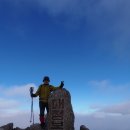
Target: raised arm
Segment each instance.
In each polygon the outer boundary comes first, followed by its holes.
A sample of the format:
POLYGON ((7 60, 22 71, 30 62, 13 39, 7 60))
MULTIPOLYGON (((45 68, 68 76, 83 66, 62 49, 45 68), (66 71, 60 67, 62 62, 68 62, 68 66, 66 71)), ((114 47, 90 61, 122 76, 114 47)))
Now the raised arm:
POLYGON ((56 87, 52 85, 50 85, 50 90, 53 91, 60 88, 63 88, 64 84, 64 81, 61 81, 61 84, 57 87, 56 87))

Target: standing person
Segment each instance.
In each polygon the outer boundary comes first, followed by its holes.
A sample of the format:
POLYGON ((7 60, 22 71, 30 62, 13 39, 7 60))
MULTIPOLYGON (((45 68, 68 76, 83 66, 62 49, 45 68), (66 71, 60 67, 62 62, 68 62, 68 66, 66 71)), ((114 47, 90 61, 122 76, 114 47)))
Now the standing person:
POLYGON ((48 99, 51 92, 57 89, 62 88, 63 88, 64 84, 62 80, 60 86, 56 87, 53 86, 49 84, 50 80, 48 76, 45 76, 43 79, 43 84, 41 84, 35 94, 33 94, 32 92, 31 97, 35 97, 39 96, 39 101, 40 115, 40 119, 41 127, 44 127, 45 123, 44 113, 45 111, 45 107, 47 111, 47 115, 49 111, 48 103, 48 99))

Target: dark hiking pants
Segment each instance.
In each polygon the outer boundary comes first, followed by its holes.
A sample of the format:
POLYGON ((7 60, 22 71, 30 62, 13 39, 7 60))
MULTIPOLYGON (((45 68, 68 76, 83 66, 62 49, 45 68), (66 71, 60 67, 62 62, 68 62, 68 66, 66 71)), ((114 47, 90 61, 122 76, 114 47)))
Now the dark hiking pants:
POLYGON ((45 103, 41 101, 39 101, 40 114, 40 116, 44 116, 45 112, 45 107, 48 115, 49 110, 48 103, 45 103))

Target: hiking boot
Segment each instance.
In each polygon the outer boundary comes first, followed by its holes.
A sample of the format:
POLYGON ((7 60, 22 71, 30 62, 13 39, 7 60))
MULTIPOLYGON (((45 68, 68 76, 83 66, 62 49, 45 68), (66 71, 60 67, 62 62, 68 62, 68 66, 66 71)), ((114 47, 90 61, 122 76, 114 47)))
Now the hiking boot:
POLYGON ((45 123, 41 123, 40 125, 43 130, 45 127, 45 123))

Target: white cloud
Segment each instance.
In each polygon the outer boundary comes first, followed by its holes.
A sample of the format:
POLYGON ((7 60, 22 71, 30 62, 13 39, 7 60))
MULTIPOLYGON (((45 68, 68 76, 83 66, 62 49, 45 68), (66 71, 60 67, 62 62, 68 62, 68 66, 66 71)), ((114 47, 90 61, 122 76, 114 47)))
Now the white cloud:
POLYGON ((12 86, 6 89, 7 88, 3 88, 2 87, 3 91, 2 93, 6 96, 12 96, 10 97, 14 96, 12 97, 17 96, 18 97, 23 96, 28 97, 29 95, 30 97, 29 92, 30 87, 34 87, 36 90, 36 85, 32 83, 29 84, 20 86, 12 86))
MULTIPOLYGON (((130 46, 129 42, 130 42, 129 38, 130 28, 130 17, 129 10, 130 12, 129 4, 130 6, 130 1, 126 0, 61 0, 27 0, 29 1, 23 0, 14 0, 10 2, 6 0, 6 3, 8 3, 12 5, 14 4, 15 9, 19 10, 21 11, 15 11, 20 13, 25 10, 24 7, 28 8, 29 7, 36 8, 37 6, 37 9, 41 15, 43 15, 43 11, 46 11, 50 16, 54 18, 54 20, 58 21, 58 25, 60 22, 62 25, 69 26, 69 29, 75 27, 75 28, 82 24, 78 24, 83 20, 86 21, 86 26, 92 29, 91 33, 92 31, 92 36, 96 35, 97 36, 98 34, 99 46, 104 50, 114 54, 118 57, 124 59, 129 60, 130 52, 130 46), (61 15, 65 16, 64 20, 62 20, 58 19, 58 16, 62 16, 61 15), (104 42, 104 39, 108 39, 106 40, 104 42)), ((24 33, 23 30, 22 33, 24 33)))
POLYGON ((75 124, 76 128, 76 130, 78 130, 80 126, 81 125, 85 125, 91 130, 91 129, 94 130, 100 129, 101 130, 109 130, 107 129, 113 130, 117 130, 115 129, 122 130, 129 130, 130 128, 129 122, 130 120, 130 102, 122 102, 122 103, 111 105, 106 106, 100 105, 96 105, 96 110, 94 105, 95 112, 93 112, 89 114, 79 114, 81 113, 77 114, 77 113, 75 114, 76 118, 75 124))
MULTIPOLYGON (((98 130, 96 129, 105 130, 109 130, 107 129, 113 130, 117 129, 120 130, 129 130, 130 128, 129 122, 130 120, 130 115, 125 115, 113 114, 102 112, 94 112, 96 113, 88 114, 80 114, 75 113, 75 130, 79 130, 80 126, 81 125, 85 125, 91 130, 98 130)), ((26 128, 26 127, 30 126, 30 111, 18 111, 9 115, 5 114, 5 116, 3 116, 1 122, 0 121, 0 126, 6 124, 10 122, 12 122, 14 123, 14 127, 18 126, 22 128, 26 128)), ((39 114, 37 113, 35 113, 35 123, 39 123, 39 114)))
MULTIPOLYGON (((36 86, 33 84, 26 84, 28 85, 17 86, 7 87, 9 88, 5 87, 1 87, 0 85, 1 92, 0 105, 0 117, 3 118, 9 118, 7 117, 11 118, 16 115, 18 116, 18 113, 19 115, 22 111, 24 112, 26 110, 30 110, 31 102, 30 94, 29 89, 29 88, 33 86, 36 90, 36 86)), ((34 106, 37 111, 36 103, 34 99, 34 106)))
POLYGON ((39 0, 39 5, 40 3, 41 8, 47 9, 47 13, 48 12, 53 16, 59 16, 63 14, 67 16, 65 22, 66 20, 66 24, 70 23, 73 26, 78 23, 84 19, 86 22, 86 26, 93 26, 94 30, 93 29, 93 34, 97 35, 98 32, 98 36, 102 41, 104 38, 107 39, 107 43, 106 41, 102 42, 99 43, 99 46, 103 49, 104 49, 113 53, 117 56, 122 59, 126 57, 127 60, 130 55, 129 50, 130 50, 130 46, 129 42, 130 42, 129 38, 130 28, 130 16, 129 12, 130 10, 129 6, 130 2, 127 0, 100 0, 101 1, 93 0, 89 0, 91 1, 85 0, 81 0, 83 1, 78 0, 72 1, 74 0, 62 0, 64 1, 56 0, 39 0))
POLYGON ((123 114, 130 115, 130 101, 128 102, 124 102, 119 104, 115 104, 104 108, 99 111, 101 111, 106 113, 110 113, 114 114, 112 113, 119 114, 123 114))
MULTIPOLYGON (((13 126, 16 127, 25 128, 31 125, 33 123, 30 123, 30 111, 27 111, 23 110, 25 111, 20 110, 18 111, 17 109, 17 111, 10 113, 6 113, 4 114, 3 112, 2 117, 0 114, 0 118, 2 119, 0 122, 0 126, 7 124, 11 122, 15 125, 13 126)), ((35 113, 34 118, 35 116, 35 123, 39 123, 39 119, 38 115, 39 117, 38 113, 35 113)))
POLYGON ((6 110, 9 109, 14 109, 14 108, 19 106, 19 104, 16 100, 10 99, 8 99, 0 98, 0 111, 6 110))
MULTIPOLYGON (((54 15, 58 15, 62 13, 67 13, 70 11, 71 11, 71 10, 75 5, 77 2, 77 0, 73 1, 69 0, 62 0, 64 1, 56 0, 47 0, 41 1, 43 0, 38 0, 38 1, 41 6, 42 7, 46 8, 50 13, 54 15)), ((71 13, 73 12, 70 12, 71 13)))
POLYGON ((108 80, 93 80, 89 82, 90 85, 100 88, 104 89, 110 87, 110 81, 108 80))
MULTIPOLYGON (((0 119, 3 119, 1 120, 0 121, 0 126, 4 125, 8 123, 13 122, 15 127, 19 126, 17 127, 25 128, 31 125, 30 122, 31 100, 29 90, 30 87, 35 87, 35 92, 36 90, 36 85, 31 83, 31 84, 24 85, 18 86, 12 86, 8 88, 4 86, 5 87, 0 86, 1 93, 0 104, 0 119)), ((35 123, 38 122, 39 122, 39 118, 38 101, 37 103, 34 99, 34 105, 35 123)))
MULTIPOLYGON (((93 130, 98 130, 96 129, 105 130, 109 130, 107 129, 114 130, 116 129, 121 130, 129 130, 130 128, 129 122, 130 120, 130 102, 124 102, 120 103, 111 105, 104 106, 104 104, 97 105, 93 105, 92 104, 91 109, 95 109, 93 113, 92 111, 90 114, 80 114, 75 113, 75 130, 79 130, 80 126, 81 125, 85 125, 89 128, 93 130)), ((26 102, 27 101, 23 100, 24 109, 21 105, 21 100, 18 99, 20 98, 12 98, 17 95, 17 91, 21 96, 25 97, 23 96, 27 95, 23 93, 23 91, 27 91, 29 85, 24 85, 22 86, 12 87, 8 89, 6 89, 7 92, 11 92, 14 90, 15 90, 15 94, 14 95, 10 95, 8 99, 3 97, 1 98, 0 99, 0 118, 2 119, 0 122, 0 126, 4 125, 10 122, 12 122, 14 123, 14 127, 19 126, 17 127, 25 128, 29 126, 30 124, 30 104, 26 104, 26 102), (10 110, 7 109, 9 108, 10 110)), ((39 111, 35 109, 34 108, 35 118, 35 123, 39 123, 39 111)), ((101 80, 101 85, 105 85, 106 86, 109 84, 108 81, 104 80, 102 82, 101 80)), ((96 83, 96 85, 100 86, 100 84, 96 83)), ((36 105, 35 103, 34 106, 37 105, 38 107, 38 101, 36 105)), ((4 90, 3 87, 2 90, 4 90)))
POLYGON ((114 84, 111 82, 109 81, 111 80, 92 80, 88 82, 88 85, 92 87, 93 87, 94 90, 98 92, 101 92, 105 94, 115 94, 116 92, 116 96, 121 95, 129 96, 128 95, 130 94, 129 89, 130 91, 129 85, 130 87, 130 83, 120 84, 114 84))
POLYGON ((81 114, 76 115, 76 120, 75 124, 76 126, 76 130, 78 130, 81 124, 84 125, 85 125, 91 130, 129 130, 130 128, 129 122, 130 120, 130 115, 110 115, 102 113, 97 114, 96 112, 95 114, 87 115, 79 115, 81 114))

